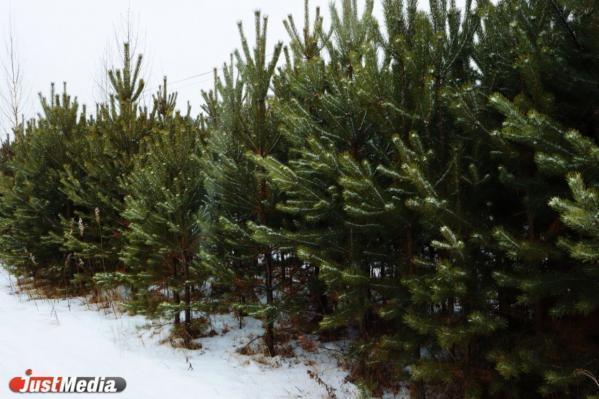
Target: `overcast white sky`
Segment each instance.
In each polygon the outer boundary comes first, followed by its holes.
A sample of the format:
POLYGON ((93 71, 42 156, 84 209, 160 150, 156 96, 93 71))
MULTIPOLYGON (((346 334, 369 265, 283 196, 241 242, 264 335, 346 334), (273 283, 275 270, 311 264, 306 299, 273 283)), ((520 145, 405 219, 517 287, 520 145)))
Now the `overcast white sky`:
MULTIPOLYGON (((85 0, 0 0, 0 60, 6 61, 5 47, 10 29, 8 24, 11 19, 24 78, 24 89, 27 99, 25 110, 29 115, 37 109, 37 92, 47 93, 51 81, 61 86, 63 81, 67 81, 69 92, 91 107, 102 96, 97 84, 101 81, 104 59, 117 56, 115 34, 124 32, 128 14, 139 40, 138 48, 145 56, 145 75, 148 81, 147 87, 153 92, 165 74, 173 84, 171 88, 179 92, 179 106, 183 108, 186 101, 190 100, 194 112, 198 111, 201 103, 200 90, 211 87, 211 75, 195 76, 207 72, 229 59, 229 54, 240 44, 236 22, 242 20, 247 33, 252 38, 254 10, 259 9, 269 17, 269 44, 288 39, 282 21, 290 13, 294 15, 299 24, 303 23, 303 0, 85 0)), ((329 0, 310 0, 311 9, 319 5, 328 24, 329 0)), ((377 15, 381 14, 381 0, 377 0, 377 15)), ((428 7, 428 0, 421 0, 421 6, 428 7)))

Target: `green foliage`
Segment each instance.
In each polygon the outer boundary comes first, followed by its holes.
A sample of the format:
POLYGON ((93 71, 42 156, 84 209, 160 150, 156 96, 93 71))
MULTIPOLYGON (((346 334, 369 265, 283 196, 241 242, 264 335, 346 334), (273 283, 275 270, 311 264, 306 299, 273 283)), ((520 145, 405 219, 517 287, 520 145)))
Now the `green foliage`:
POLYGON ((68 267, 69 257, 62 250, 60 218, 70 218, 73 214, 74 206, 61 189, 61 179, 64 168, 74 164, 73 156, 80 148, 82 138, 88 128, 85 113, 80 111, 78 103, 67 94, 66 87, 61 95, 55 93, 53 85, 49 99, 40 95, 42 112, 37 119, 27 123, 25 131, 17 136, 11 147, 12 153, 2 177, 1 189, 0 218, 2 237, 0 244, 3 261, 19 274, 34 275, 42 279, 49 279, 58 284, 66 284, 73 276, 74 270, 68 267))
MULTIPOLYGON (((137 290, 135 300, 143 303, 149 297, 168 288, 173 292, 175 305, 179 306, 179 292, 184 292, 184 309, 186 313, 186 324, 191 324, 191 286, 197 284, 201 286, 204 277, 196 255, 201 241, 200 219, 204 203, 203 178, 201 174, 201 138, 199 126, 192 118, 173 113, 174 107, 160 107, 159 120, 152 135, 142 145, 142 153, 138 156, 130 174, 123 183, 123 191, 127 193, 124 210, 122 214, 128 225, 124 232, 125 243, 120 257, 125 267, 134 277, 133 289, 137 290)), ((164 81, 164 91, 154 98, 157 107, 170 101, 164 81)))
POLYGON ((223 79, 216 79, 214 92, 206 93, 209 128, 213 133, 208 140, 205 160, 206 188, 209 201, 205 222, 208 240, 204 248, 204 257, 218 276, 234 286, 232 294, 239 309, 260 317, 265 321, 265 342, 271 355, 275 355, 274 324, 279 314, 273 295, 275 287, 274 268, 283 261, 284 255, 271 245, 264 244, 252 237, 251 228, 256 221, 264 225, 278 223, 274 202, 277 194, 265 179, 255 161, 279 151, 280 133, 268 97, 272 79, 282 48, 282 43, 276 43, 271 60, 267 61, 267 31, 268 19, 255 12, 256 43, 251 50, 240 22, 239 27, 242 51, 234 52, 235 65, 223 66, 223 79), (261 307, 259 297, 265 297, 265 303, 261 307))
POLYGON ((303 27, 291 15, 283 22, 290 41, 267 47, 267 19, 256 13, 256 42, 251 46, 240 23, 241 46, 215 76, 213 90, 203 93, 202 113, 197 119, 177 111, 176 94, 167 92, 166 78, 150 109, 138 106, 145 86, 140 76, 141 58, 134 61, 126 44, 122 69, 108 72, 113 94, 88 117, 67 94, 42 99, 43 113, 16 132, 15 141, 3 143, 0 162, 0 255, 15 273, 71 288, 126 287, 128 309, 154 316, 185 317, 185 326, 174 328, 192 348, 193 312, 225 309, 237 313, 242 327, 246 314, 263 320, 265 346, 275 356, 281 336, 310 332, 329 338, 351 338, 347 355, 351 378, 372 396, 407 385, 411 398, 438 397, 483 398, 596 397, 593 377, 599 371, 599 268, 599 55, 599 13, 594 0, 478 0, 458 9, 454 1, 431 0, 427 12, 418 8, 416 0, 382 0, 383 20, 374 18, 374 1, 345 0, 331 6, 329 22, 306 2, 303 27))
POLYGON ((507 254, 514 264, 512 270, 497 272, 495 278, 501 286, 516 289, 515 306, 530 313, 511 314, 509 323, 534 332, 530 337, 506 336, 507 348, 496 350, 492 355, 501 374, 512 380, 539 381, 538 392, 544 395, 553 394, 580 397, 594 392, 574 371, 578 366, 587 365, 593 370, 597 366, 596 323, 599 298, 597 294, 593 251, 595 208, 594 201, 597 178, 596 155, 596 119, 591 110, 597 109, 598 80, 596 43, 590 38, 599 34, 595 4, 585 1, 542 2, 531 2, 518 9, 509 2, 498 8, 497 17, 511 18, 512 36, 515 44, 513 71, 524 84, 518 86, 506 81, 505 86, 513 88, 490 97, 490 105, 502 114, 505 120, 495 136, 503 175, 502 184, 518 202, 512 202, 512 217, 499 223, 494 236, 499 249, 507 254))
POLYGON ((144 138, 149 136, 155 121, 155 112, 150 113, 145 109, 138 108, 137 101, 144 85, 143 80, 139 78, 142 58, 138 57, 136 63, 132 65, 132 56, 129 50, 129 45, 125 42, 122 69, 108 71, 113 91, 107 104, 99 104, 78 152, 72 154, 74 165, 66 167, 61 177, 61 190, 74 205, 73 215, 68 218, 61 218, 63 229, 63 246, 65 251, 71 255, 71 260, 82 266, 88 281, 96 271, 106 272, 115 270, 119 265, 119 256, 124 244, 122 236, 128 222, 122 215, 125 207, 124 200, 126 193, 122 183, 130 174, 144 138))

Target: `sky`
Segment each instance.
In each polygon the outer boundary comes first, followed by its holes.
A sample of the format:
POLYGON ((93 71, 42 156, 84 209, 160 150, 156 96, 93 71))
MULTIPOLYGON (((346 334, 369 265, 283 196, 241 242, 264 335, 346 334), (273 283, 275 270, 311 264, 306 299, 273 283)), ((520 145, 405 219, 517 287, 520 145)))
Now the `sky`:
MULTIPOLYGON (((103 99, 104 69, 118 64, 120 44, 126 36, 128 20, 137 51, 144 54, 143 74, 146 80, 146 99, 157 89, 164 75, 168 75, 170 89, 177 91, 179 107, 185 108, 187 101, 191 103, 193 112, 198 112, 201 104, 201 90, 210 88, 212 84, 211 70, 221 65, 239 44, 239 36, 236 23, 242 20, 249 38, 253 38, 254 11, 259 9, 269 17, 269 45, 273 47, 276 41, 286 41, 288 37, 282 22, 288 14, 293 14, 298 24, 302 25, 304 0, 59 0, 0 0, 0 63, 7 64, 7 44, 12 31, 23 80, 24 113, 29 117, 39 110, 38 92, 48 93, 51 81, 60 88, 66 80, 69 93, 93 110, 93 104, 103 99)), ((319 6, 327 24, 330 0, 310 0, 311 10, 319 6)), ((5 73, 1 78, 0 94, 6 94, 5 73)), ((376 0, 375 14, 381 16, 381 0, 376 0)), ((422 0, 420 7, 428 7, 428 1, 422 0)), ((4 126, 7 121, 0 119, 0 125, 4 126)))

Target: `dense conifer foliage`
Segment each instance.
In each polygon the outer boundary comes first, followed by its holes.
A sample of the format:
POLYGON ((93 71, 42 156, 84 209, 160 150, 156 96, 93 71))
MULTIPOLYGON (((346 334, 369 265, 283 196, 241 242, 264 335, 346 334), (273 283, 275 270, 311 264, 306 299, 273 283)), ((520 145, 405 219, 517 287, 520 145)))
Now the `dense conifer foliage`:
POLYGON ((415 0, 382 0, 383 19, 373 16, 374 0, 344 0, 331 7, 330 22, 307 4, 301 26, 291 15, 284 22, 289 42, 268 44, 268 19, 256 12, 256 43, 249 43, 240 24, 241 46, 215 75, 214 88, 204 93, 201 115, 178 112, 175 93, 168 93, 166 77, 150 108, 138 103, 145 86, 139 76, 142 60, 133 56, 125 43, 123 65, 108 74, 113 94, 90 115, 66 93, 41 97, 43 112, 15 131, 13 142, 2 144, 0 167, 0 257, 16 275, 68 292, 124 286, 126 307, 133 312, 170 317, 189 347, 196 332, 192 319, 208 311, 235 311, 241 327, 246 314, 263 320, 265 352, 275 357, 287 339, 311 332, 323 339, 348 339, 349 376, 373 395, 406 387, 412 398, 590 398, 599 396, 599 388, 590 377, 599 374, 599 5, 594 0, 469 0, 461 10, 451 1, 431 0, 428 11, 419 11, 415 0))

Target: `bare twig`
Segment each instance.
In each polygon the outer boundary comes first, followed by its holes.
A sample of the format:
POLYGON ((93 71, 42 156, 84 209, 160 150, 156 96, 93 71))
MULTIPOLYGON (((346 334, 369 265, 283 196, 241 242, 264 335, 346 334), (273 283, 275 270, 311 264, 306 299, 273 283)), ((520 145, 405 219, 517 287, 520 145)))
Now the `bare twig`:
POLYGON ((16 36, 11 16, 9 16, 9 28, 8 37, 5 43, 5 55, 6 59, 2 62, 2 71, 6 87, 1 97, 2 101, 1 111, 3 116, 7 120, 8 127, 4 128, 7 135, 11 133, 16 135, 22 126, 23 102, 23 75, 22 68, 17 48, 16 36))

